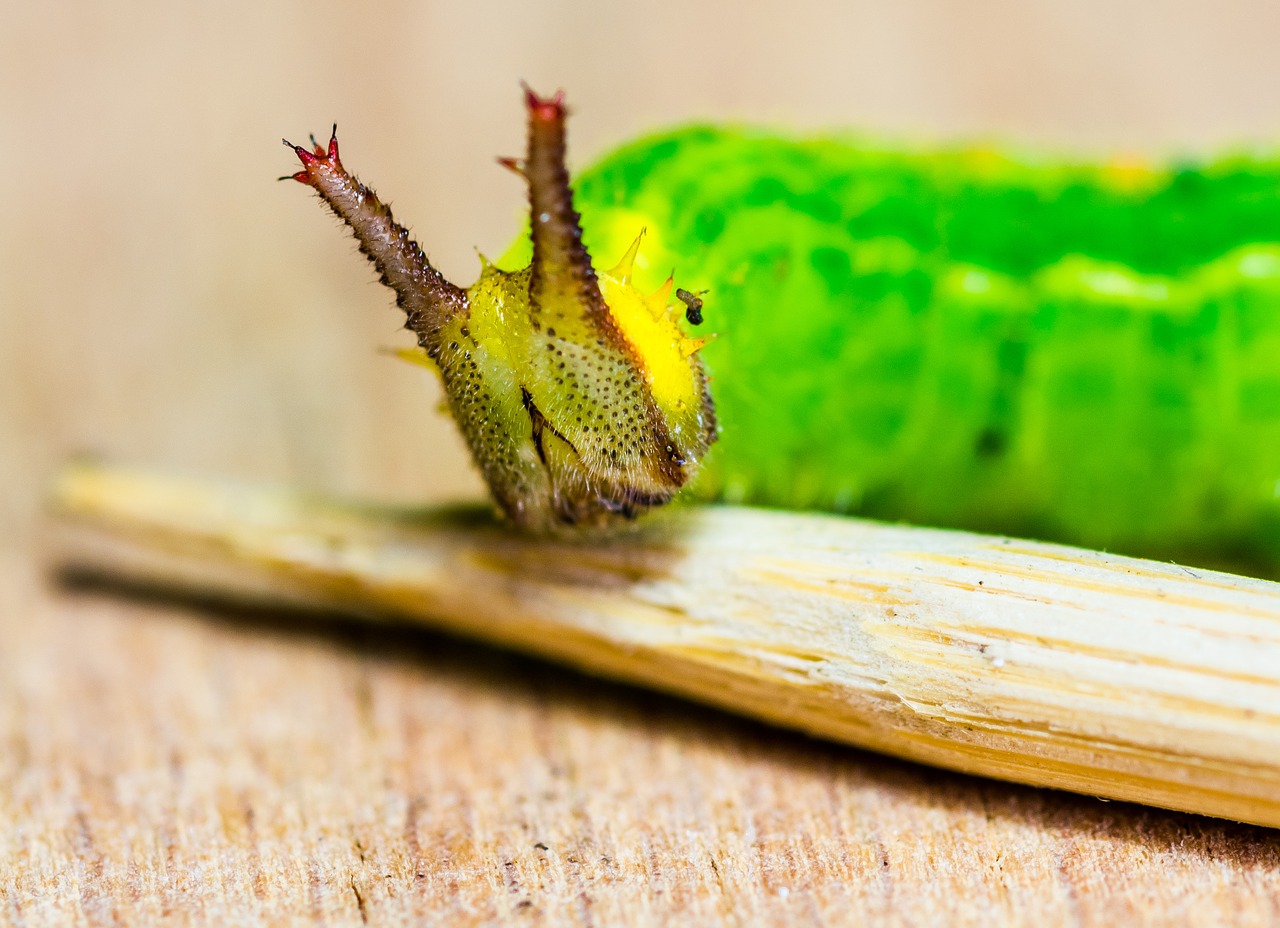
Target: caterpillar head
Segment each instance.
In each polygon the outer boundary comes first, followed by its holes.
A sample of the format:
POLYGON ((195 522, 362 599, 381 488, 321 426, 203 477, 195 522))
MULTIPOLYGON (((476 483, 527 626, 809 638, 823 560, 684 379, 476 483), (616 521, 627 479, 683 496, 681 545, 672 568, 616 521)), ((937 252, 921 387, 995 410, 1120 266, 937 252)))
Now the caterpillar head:
POLYGON ((507 272, 485 262, 479 280, 466 290, 445 281, 373 192, 342 168, 335 134, 327 146, 293 147, 304 167, 291 177, 310 185, 349 226, 408 316, 406 324, 441 377, 450 407, 501 510, 518 526, 537 531, 609 526, 667 502, 693 477, 716 435, 715 416, 698 350, 705 340, 687 337, 669 300, 672 282, 646 296, 632 286, 631 273, 640 238, 611 270, 596 272, 584 245, 565 163, 565 109, 562 94, 544 100, 525 88, 530 127, 527 157, 501 161, 528 180, 533 260, 527 268, 507 272))

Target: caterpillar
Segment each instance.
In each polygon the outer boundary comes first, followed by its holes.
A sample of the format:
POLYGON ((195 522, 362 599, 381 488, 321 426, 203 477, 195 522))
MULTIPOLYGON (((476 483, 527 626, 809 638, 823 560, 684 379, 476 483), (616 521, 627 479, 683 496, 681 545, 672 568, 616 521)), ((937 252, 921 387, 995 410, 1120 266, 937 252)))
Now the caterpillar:
POLYGON ((612 526, 671 499, 687 483, 699 498, 835 512, 1059 541, 1138 555, 1240 565, 1275 573, 1280 559, 1280 163, 1270 155, 1236 155, 1196 163, 1070 162, 981 148, 918 150, 841 136, 794 140, 744 128, 689 126, 628 143, 569 181, 565 166, 563 96, 543 100, 526 89, 531 141, 526 159, 499 159, 530 184, 531 232, 466 291, 444 281, 372 192, 342 168, 336 143, 296 150, 303 168, 292 177, 311 185, 353 229, 443 380, 451 407, 501 510, 516 524, 538 532, 612 526), (716 337, 694 337, 682 326, 704 321, 716 337), (622 259, 609 272, 593 268, 590 256, 622 259), (671 302, 673 266, 687 283, 671 302))

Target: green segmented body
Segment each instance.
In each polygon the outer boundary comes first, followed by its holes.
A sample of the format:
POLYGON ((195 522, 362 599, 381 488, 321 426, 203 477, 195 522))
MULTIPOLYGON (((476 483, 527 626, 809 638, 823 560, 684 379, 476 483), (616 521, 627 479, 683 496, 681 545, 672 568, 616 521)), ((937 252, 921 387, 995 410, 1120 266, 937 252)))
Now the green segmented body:
POLYGON ((1050 539, 1139 554, 1280 567, 1280 162, 1245 157, 1163 169, 1021 160, 981 150, 912 153, 841 140, 790 141, 748 132, 694 127, 654 137, 619 150, 577 178, 576 197, 591 254, 610 259, 624 251, 642 224, 650 231, 642 251, 655 275, 676 267, 687 287, 706 288, 706 326, 720 336, 703 351, 722 429, 697 486, 702 496, 790 508, 815 508, 1050 539))

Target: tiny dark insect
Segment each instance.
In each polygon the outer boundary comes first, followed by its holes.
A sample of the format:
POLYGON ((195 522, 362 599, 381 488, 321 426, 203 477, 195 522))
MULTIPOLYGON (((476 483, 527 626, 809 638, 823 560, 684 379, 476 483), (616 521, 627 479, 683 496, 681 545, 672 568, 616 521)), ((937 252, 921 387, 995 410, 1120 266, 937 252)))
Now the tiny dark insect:
POLYGON ((703 303, 701 296, 709 291, 703 290, 696 293, 677 287, 676 297, 686 304, 686 319, 692 325, 700 325, 703 321, 702 311, 703 303))

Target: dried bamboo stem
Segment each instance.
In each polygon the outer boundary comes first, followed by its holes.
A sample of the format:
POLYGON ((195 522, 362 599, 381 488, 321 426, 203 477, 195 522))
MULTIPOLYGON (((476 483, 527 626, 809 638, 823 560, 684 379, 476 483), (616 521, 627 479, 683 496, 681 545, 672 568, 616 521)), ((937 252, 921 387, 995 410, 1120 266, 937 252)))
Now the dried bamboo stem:
POLYGON ((54 506, 65 520, 98 537, 73 560, 161 582, 234 595, 329 607, 438 626, 562 661, 597 674, 642 683, 776 723, 906 758, 977 774, 1280 827, 1280 584, 1043 544, 840 518, 724 507, 689 509, 658 516, 637 533, 610 541, 580 544, 522 538, 479 516, 344 505, 291 492, 245 488, 78 464, 67 469, 55 485, 54 506))

